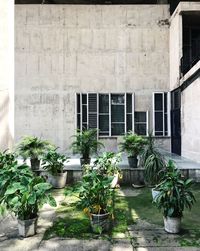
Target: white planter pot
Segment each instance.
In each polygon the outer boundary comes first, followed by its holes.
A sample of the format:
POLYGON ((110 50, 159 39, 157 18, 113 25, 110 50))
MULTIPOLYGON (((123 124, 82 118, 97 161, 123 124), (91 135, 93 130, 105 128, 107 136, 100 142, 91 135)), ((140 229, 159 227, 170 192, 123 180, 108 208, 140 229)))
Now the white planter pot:
POLYGON ((166 232, 175 234, 180 232, 181 226, 181 218, 171 217, 163 217, 164 219, 164 227, 166 232))
POLYGON ((55 188, 64 188, 66 184, 67 172, 63 173, 61 173, 56 176, 49 174, 48 177, 48 182, 55 188))
POLYGON ((91 217, 91 226, 94 233, 99 233, 98 230, 99 226, 101 228, 102 232, 107 231, 109 231, 111 225, 110 218, 110 214, 108 213, 104 213, 106 214, 92 214, 91 217))
POLYGON ((152 197, 153 201, 155 201, 157 196, 159 195, 160 191, 154 190, 156 189, 152 188, 152 197))
POLYGON ((37 226, 37 224, 38 218, 33 218, 35 219, 23 220, 18 219, 18 225, 19 235, 23 237, 27 237, 32 236, 36 234, 37 226))
POLYGON ((115 188, 118 183, 119 178, 119 174, 117 173, 118 174, 114 174, 114 177, 111 183, 111 188, 115 188))

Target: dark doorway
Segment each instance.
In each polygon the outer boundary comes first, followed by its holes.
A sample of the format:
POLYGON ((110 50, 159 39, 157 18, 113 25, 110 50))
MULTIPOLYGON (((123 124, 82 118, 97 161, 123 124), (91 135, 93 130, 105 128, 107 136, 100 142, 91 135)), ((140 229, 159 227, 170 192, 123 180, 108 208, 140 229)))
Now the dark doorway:
POLYGON ((171 92, 171 145, 172 153, 174 153, 180 155, 181 155, 181 89, 179 88, 171 92))

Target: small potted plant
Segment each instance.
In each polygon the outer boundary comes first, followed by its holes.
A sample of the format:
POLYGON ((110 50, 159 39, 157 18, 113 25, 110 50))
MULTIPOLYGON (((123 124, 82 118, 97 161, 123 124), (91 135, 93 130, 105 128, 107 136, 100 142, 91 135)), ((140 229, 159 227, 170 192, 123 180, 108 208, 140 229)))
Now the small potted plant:
POLYGON ((86 130, 82 130, 84 131, 78 130, 77 131, 76 135, 73 136, 75 139, 71 146, 75 154, 76 153, 80 153, 82 156, 80 159, 81 166, 85 165, 86 164, 90 164, 91 159, 90 156, 98 151, 104 145, 99 141, 97 139, 97 130, 95 129, 90 129, 86 130))
POLYGON ((64 172, 64 164, 67 163, 68 157, 67 157, 64 155, 57 152, 56 149, 48 152, 44 157, 42 161, 42 165, 44 169, 48 171, 48 180, 53 187, 56 188, 61 188, 65 187, 67 175, 67 172, 64 172))
POLYGON ((17 152, 19 155, 23 157, 24 161, 28 159, 29 158, 30 159, 31 167, 32 170, 35 171, 39 170, 40 164, 40 159, 50 150, 55 148, 54 146, 47 141, 45 140, 43 140, 33 136, 25 136, 17 146, 17 152))
POLYGON ((172 233, 179 233, 181 225, 181 219, 183 215, 184 208, 192 209, 191 208, 195 201, 195 198, 191 190, 191 186, 193 182, 191 179, 185 179, 181 174, 180 170, 177 169, 174 164, 170 159, 167 166, 167 171, 163 179, 159 185, 155 188, 159 191, 159 193, 154 202, 158 208, 158 209, 162 210, 164 218, 164 227, 167 232, 172 233))
POLYGON ((20 165, 16 163, 12 163, 10 166, 8 165, 0 169, 0 188, 1 186, 0 195, 0 214, 4 214, 6 210, 10 212, 14 213, 18 220, 19 235, 25 237, 31 236, 36 234, 37 227, 37 223, 39 208, 43 206, 46 202, 52 206, 56 206, 56 203, 53 197, 48 193, 51 188, 50 184, 45 182, 43 178, 39 176, 34 176, 30 169, 26 164, 20 165))
POLYGON ((111 220, 113 217, 113 189, 111 188, 111 184, 113 177, 103 175, 99 174, 96 170, 92 170, 84 175, 82 181, 79 196, 80 200, 80 204, 86 214, 90 217, 92 230, 97 233, 101 233, 110 229, 111 225, 111 220))
POLYGON ((100 174, 114 177, 111 184, 111 188, 115 188, 117 186, 119 178, 123 178, 122 177, 121 171, 118 165, 121 160, 121 153, 115 154, 117 153, 111 152, 105 152, 100 156, 98 157, 94 163, 94 164, 93 168, 97 170, 100 174))
POLYGON ((123 151, 127 152, 128 156, 128 160, 129 164, 130 167, 137 168, 138 160, 137 158, 139 154, 141 154, 142 151, 146 143, 146 139, 145 139, 141 136, 134 134, 131 132, 130 132, 123 136, 123 142, 120 143, 120 150, 123 151))

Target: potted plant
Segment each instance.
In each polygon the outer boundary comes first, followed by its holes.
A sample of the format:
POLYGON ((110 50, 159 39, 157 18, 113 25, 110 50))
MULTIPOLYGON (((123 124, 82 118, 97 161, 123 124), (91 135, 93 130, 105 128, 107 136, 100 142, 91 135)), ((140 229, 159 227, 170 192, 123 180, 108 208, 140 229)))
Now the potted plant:
POLYGON ((109 231, 111 224, 111 219, 113 216, 113 189, 111 188, 111 184, 113 177, 109 176, 102 175, 95 170, 91 170, 91 171, 84 175, 82 181, 79 196, 80 200, 80 204, 84 211, 90 218, 92 230, 97 233, 100 233, 104 231, 109 231))
POLYGON ((137 158, 140 153, 141 155, 142 150, 146 143, 146 139, 145 139, 141 136, 134 134, 131 132, 130 132, 123 136, 123 142, 120 143, 120 150, 123 151, 127 152, 128 156, 128 160, 130 168, 131 167, 136 168, 138 163, 138 159, 137 158))
POLYGON ((115 154, 117 153, 111 152, 106 152, 104 153, 98 157, 94 163, 94 164, 93 168, 97 170, 100 174, 109 176, 113 176, 113 179, 111 184, 111 188, 115 188, 117 186, 119 178, 123 178, 122 177, 121 171, 118 165, 121 160, 121 153, 115 154))
POLYGON ((190 179, 185 179, 181 174, 180 170, 177 169, 174 164, 170 159, 167 166, 167 171, 163 179, 159 185, 155 188, 160 192, 156 198, 155 203, 158 209, 162 210, 164 218, 164 227, 167 232, 172 233, 176 233, 180 232, 181 220, 185 208, 191 209, 191 208, 195 201, 195 198, 191 190, 192 180, 190 179))
POLYGON ((76 153, 80 153, 82 156, 80 159, 81 166, 83 166, 85 164, 90 164, 90 156, 95 153, 102 147, 103 147, 103 144, 97 140, 97 130, 95 129, 90 129, 86 130, 82 130, 84 131, 78 130, 77 131, 76 135, 73 136, 75 139, 71 146, 74 152, 76 153))
POLYGON ((54 146, 47 141, 45 140, 43 140, 33 136, 25 136, 17 146, 17 152, 19 155, 23 157, 24 161, 28 159, 29 158, 30 159, 31 167, 32 170, 35 171, 39 170, 40 164, 40 160, 44 154, 48 152, 50 150, 55 148, 54 146))
POLYGON ((10 212, 14 213, 18 220, 19 235, 25 237, 31 236, 36 234, 38 214, 39 208, 46 203, 50 204, 52 206, 56 206, 56 203, 53 197, 48 193, 51 188, 50 184, 45 182, 43 178, 38 176, 34 176, 30 169, 26 164, 20 165, 14 162, 11 166, 7 165, 0 169, 0 188, 1 186, 0 195, 0 214, 4 214, 7 209, 10 212))
POLYGON ((53 187, 56 188, 61 188, 65 187, 67 175, 67 172, 64 172, 64 164, 67 162, 68 158, 68 157, 57 152, 56 149, 48 152, 44 157, 42 161, 42 165, 44 169, 48 171, 48 180, 53 187))
POLYGON ((164 159, 162 155, 157 151, 153 151, 151 155, 146 159, 144 166, 145 170, 144 171, 145 182, 149 185, 148 186, 152 187, 152 195, 154 201, 156 197, 159 193, 155 188, 157 184, 159 184, 165 174, 166 170, 165 160, 164 159))

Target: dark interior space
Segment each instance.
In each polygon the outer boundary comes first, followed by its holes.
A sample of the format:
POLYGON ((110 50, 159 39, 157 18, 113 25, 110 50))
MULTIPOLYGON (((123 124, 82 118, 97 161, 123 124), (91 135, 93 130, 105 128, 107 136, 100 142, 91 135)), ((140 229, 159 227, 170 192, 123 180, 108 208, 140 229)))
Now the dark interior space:
POLYGON ((200 57, 200 12, 188 12, 183 15, 183 56, 181 64, 181 71, 183 75, 193 66, 199 61, 200 57))

